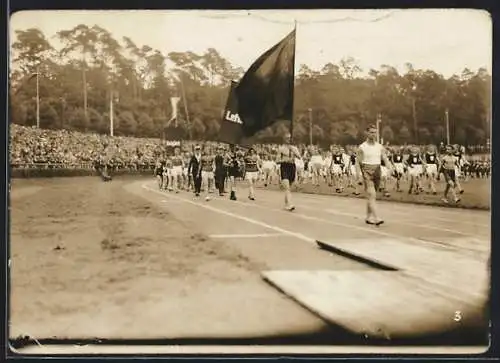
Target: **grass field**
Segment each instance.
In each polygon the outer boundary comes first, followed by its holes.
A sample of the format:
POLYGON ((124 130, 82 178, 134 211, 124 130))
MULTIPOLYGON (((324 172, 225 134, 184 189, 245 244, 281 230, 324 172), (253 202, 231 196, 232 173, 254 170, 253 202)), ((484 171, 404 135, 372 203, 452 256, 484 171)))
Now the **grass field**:
MULTIPOLYGON (((391 197, 385 197, 382 193, 378 193, 378 200, 393 201, 405 203, 411 203, 440 206, 443 207, 476 209, 489 210, 491 196, 490 179, 468 179, 470 180, 461 182, 465 194, 460 195, 461 201, 457 204, 451 203, 445 204, 442 200, 444 189, 444 182, 437 182, 436 189, 438 194, 434 195, 426 193, 421 193, 417 195, 407 193, 408 187, 408 183, 401 183, 403 192, 398 192, 394 191, 394 182, 388 182, 388 189, 391 197)), ((327 184, 323 183, 319 186, 314 186, 310 183, 295 185, 294 191, 311 194, 335 195, 340 196, 358 198, 365 198, 362 192, 358 197, 351 193, 355 190, 351 188, 345 189, 343 193, 336 193, 333 187, 329 187, 327 184)), ((270 189, 277 190, 279 187, 276 182, 266 187, 270 189)), ((359 186, 359 191, 363 192, 363 187, 359 186)), ((428 186, 424 184, 425 189, 428 186)), ((260 184, 261 188, 264 185, 260 184)))

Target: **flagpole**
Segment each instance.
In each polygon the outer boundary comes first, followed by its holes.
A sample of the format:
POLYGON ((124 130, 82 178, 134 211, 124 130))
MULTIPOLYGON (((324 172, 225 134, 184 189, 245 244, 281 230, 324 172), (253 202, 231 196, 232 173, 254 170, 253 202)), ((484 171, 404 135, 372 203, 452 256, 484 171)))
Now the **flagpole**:
POLYGON ((110 136, 113 137, 114 135, 114 113, 113 94, 113 90, 111 90, 110 93, 110 132, 110 136))
POLYGON ((189 135, 190 139, 192 139, 192 135, 191 124, 188 111, 187 102, 185 91, 182 79, 182 75, 179 76, 179 77, 181 88, 182 95, 184 107, 188 124, 189 131, 189 135))
POLYGON ((37 128, 40 128, 40 105, 39 86, 39 68, 37 65, 36 72, 36 120, 37 128))
POLYGON ((292 65, 293 63, 292 76, 292 91, 291 89, 292 97, 292 110, 291 114, 292 114, 290 126, 290 132, 291 140, 293 140, 294 132, 294 98, 295 78, 295 64, 296 44, 296 39, 297 35, 296 31, 297 27, 297 21, 295 18, 294 23, 294 33, 295 31, 294 38, 294 43, 293 60, 292 65))

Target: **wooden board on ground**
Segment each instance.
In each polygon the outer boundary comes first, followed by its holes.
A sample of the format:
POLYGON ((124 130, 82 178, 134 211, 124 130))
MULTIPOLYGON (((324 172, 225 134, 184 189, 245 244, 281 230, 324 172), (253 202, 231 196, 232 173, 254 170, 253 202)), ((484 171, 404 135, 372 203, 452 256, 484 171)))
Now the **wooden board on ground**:
POLYGON ((453 296, 441 292, 439 287, 408 276, 400 272, 376 271, 341 271, 318 270, 314 271, 267 271, 262 274, 265 280, 328 322, 341 326, 353 332, 371 337, 389 339, 418 337, 445 332, 456 329, 482 326, 484 322, 484 301, 480 298, 466 302, 453 296))
POLYGON ((346 254, 373 261, 379 264, 389 266, 397 269, 412 277, 426 281, 440 287, 440 291, 456 297, 465 302, 476 299, 484 299, 489 293, 489 262, 487 258, 474 257, 436 246, 411 244, 402 240, 380 239, 363 240, 316 241, 319 246, 327 250, 339 250, 346 254))

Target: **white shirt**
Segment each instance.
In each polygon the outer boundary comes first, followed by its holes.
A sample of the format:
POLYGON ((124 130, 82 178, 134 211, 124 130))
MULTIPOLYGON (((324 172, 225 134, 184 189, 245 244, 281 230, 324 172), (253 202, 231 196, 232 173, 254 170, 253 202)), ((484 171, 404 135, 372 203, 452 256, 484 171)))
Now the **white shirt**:
POLYGON ((296 146, 290 145, 283 145, 279 147, 278 152, 279 157, 282 162, 287 162, 294 163, 295 156, 296 157, 300 157, 300 154, 296 146))
POLYGON ((374 165, 380 165, 381 161, 383 146, 379 143, 375 142, 374 144, 370 144, 365 141, 359 147, 363 154, 362 161, 363 164, 374 165))

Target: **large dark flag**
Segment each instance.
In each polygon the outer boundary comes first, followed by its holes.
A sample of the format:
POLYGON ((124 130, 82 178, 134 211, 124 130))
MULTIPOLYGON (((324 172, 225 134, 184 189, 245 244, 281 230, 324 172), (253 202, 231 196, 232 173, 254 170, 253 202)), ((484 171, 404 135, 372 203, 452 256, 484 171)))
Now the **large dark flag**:
MULTIPOLYGON (((292 122, 293 112, 294 84, 295 42, 296 32, 294 29, 290 34, 258 58, 247 71, 235 88, 233 84, 228 100, 232 107, 230 116, 234 114, 234 123, 240 127, 232 127, 235 134, 231 134, 233 143, 237 143, 244 137, 250 137, 279 120, 287 120, 292 122)), ((221 130, 227 137, 229 124, 227 118, 228 107, 226 107, 221 130)), ((220 140, 230 142, 222 139, 220 140)))

